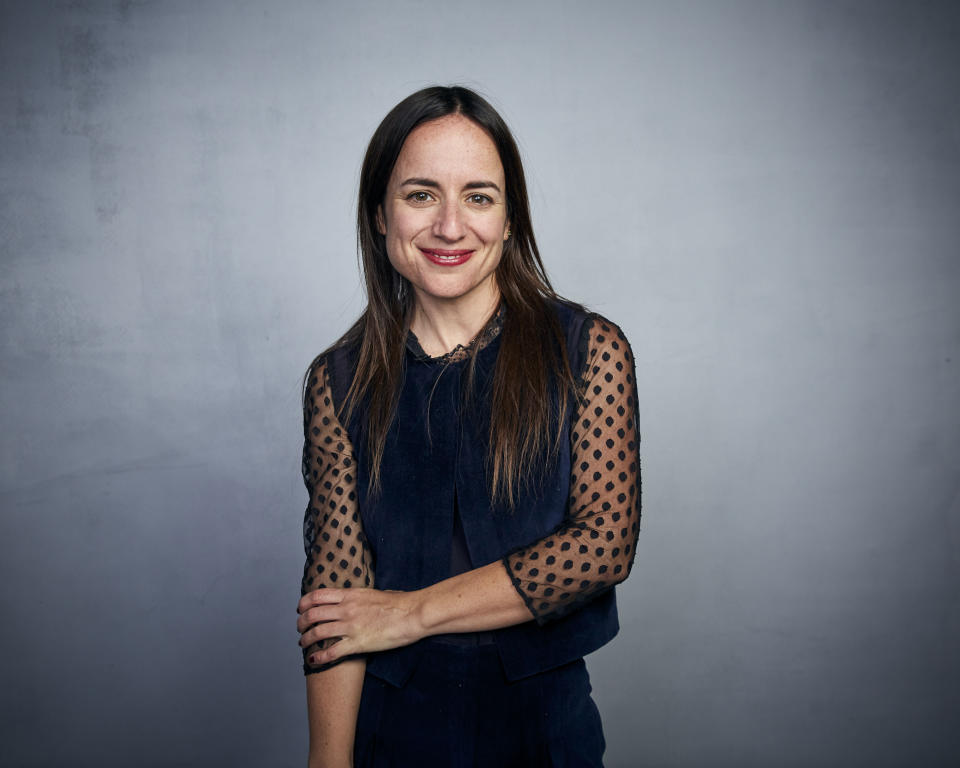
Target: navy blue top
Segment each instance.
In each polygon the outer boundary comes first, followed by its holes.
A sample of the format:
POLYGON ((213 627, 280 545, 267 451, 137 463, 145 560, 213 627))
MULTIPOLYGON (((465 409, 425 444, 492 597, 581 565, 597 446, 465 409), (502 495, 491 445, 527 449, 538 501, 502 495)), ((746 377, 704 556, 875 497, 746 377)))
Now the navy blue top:
MULTIPOLYGON (((427 357, 411 333, 406 356, 404 380, 381 466, 381 493, 369 495, 362 408, 345 427, 337 418, 355 367, 355 350, 342 346, 318 361, 309 377, 305 407, 304 477, 310 497, 304 524, 306 559, 302 592, 324 587, 376 586, 385 589, 416 590, 468 569, 501 560, 535 620, 462 641, 496 643, 507 677, 516 679, 572 661, 606 643, 618 630, 613 585, 627 577, 633 560, 640 515, 640 473, 634 368, 630 347, 619 328, 602 317, 561 305, 557 313, 567 333, 567 353, 578 381, 578 398, 563 429, 570 435, 540 482, 520 490, 514 511, 491 502, 486 466, 490 404, 484 396, 496 365, 504 312, 497 313, 470 346, 437 358, 427 357), (474 397, 466 398, 463 384, 470 356, 475 350, 474 397)), ((404 683, 419 659, 421 643, 368 656, 367 671, 397 686, 404 683)))

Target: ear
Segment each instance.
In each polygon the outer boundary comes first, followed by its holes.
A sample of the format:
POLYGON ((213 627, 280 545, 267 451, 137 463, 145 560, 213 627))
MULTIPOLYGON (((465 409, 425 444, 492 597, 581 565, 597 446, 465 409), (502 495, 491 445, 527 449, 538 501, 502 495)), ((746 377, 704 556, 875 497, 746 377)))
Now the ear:
POLYGON ((511 235, 511 231, 510 222, 507 220, 506 224, 503 237, 503 241, 505 242, 509 239, 511 235))
POLYGON ((380 234, 384 236, 386 235, 386 229, 385 220, 383 212, 382 205, 378 206, 376 214, 376 223, 377 229, 380 234))

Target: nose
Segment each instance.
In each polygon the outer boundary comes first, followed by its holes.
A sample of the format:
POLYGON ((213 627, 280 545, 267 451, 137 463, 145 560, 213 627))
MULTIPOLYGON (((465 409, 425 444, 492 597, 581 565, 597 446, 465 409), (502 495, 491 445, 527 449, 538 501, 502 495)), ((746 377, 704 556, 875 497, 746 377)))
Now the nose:
POLYGON ((433 227, 433 234, 442 239, 449 242, 455 242, 465 237, 466 229, 463 214, 457 199, 445 201, 438 209, 436 218, 433 227))

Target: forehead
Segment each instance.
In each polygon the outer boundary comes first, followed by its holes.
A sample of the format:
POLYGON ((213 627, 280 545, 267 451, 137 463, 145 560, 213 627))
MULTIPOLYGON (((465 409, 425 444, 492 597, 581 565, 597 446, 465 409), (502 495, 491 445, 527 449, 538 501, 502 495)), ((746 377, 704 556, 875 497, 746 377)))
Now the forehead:
POLYGON ((419 125, 409 134, 402 148, 392 173, 391 182, 400 183, 408 177, 427 177, 437 180, 472 180, 485 178, 502 184, 505 176, 496 146, 488 134, 477 124, 461 115, 451 115, 419 125))

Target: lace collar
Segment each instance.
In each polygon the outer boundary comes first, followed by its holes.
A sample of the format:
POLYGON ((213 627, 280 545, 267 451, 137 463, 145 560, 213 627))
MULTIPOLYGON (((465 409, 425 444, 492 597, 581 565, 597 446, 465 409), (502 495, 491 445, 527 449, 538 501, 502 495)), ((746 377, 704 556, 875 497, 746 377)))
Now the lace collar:
POLYGON ((452 350, 440 356, 432 357, 425 352, 412 329, 408 331, 406 344, 407 348, 416 360, 424 362, 437 362, 446 363, 459 362, 467 359, 475 349, 479 351, 483 349, 499 335, 502 328, 505 314, 505 304, 501 302, 500 306, 477 335, 466 346, 459 344, 452 350))

